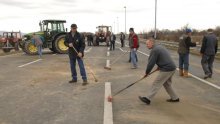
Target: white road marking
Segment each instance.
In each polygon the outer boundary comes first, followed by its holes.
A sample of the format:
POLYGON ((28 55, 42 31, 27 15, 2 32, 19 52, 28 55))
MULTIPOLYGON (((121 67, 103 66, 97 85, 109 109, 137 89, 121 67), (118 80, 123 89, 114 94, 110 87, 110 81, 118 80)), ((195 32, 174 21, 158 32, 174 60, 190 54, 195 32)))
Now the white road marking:
POLYGON ((149 55, 145 53, 138 50, 138 52, 149 57, 149 55))
POLYGON ((110 52, 108 50, 107 53, 107 57, 110 56, 110 52))
POLYGON ((190 73, 189 73, 192 77, 198 80, 203 82, 204 83, 209 85, 215 88, 220 90, 220 87, 214 84, 207 81, 196 76, 190 73))
POLYGON ((123 52, 131 52, 129 51, 123 50, 122 48, 118 48, 123 52))
POLYGON ((17 66, 21 68, 22 67, 35 63, 42 60, 43 59, 37 59, 37 60, 30 62, 19 66, 17 66))
POLYGON ((113 115, 112 106, 112 102, 109 102, 108 100, 108 96, 111 96, 111 83, 110 82, 106 82, 105 85, 105 90, 104 105, 104 115, 103 124, 113 124, 113 115))
POLYGON ((118 48, 123 52, 125 51, 121 48, 118 48))
MULTIPOLYGON (((198 77, 190 73, 189 73, 192 77, 200 81, 213 87, 217 89, 220 89, 220 86, 218 86, 212 83, 198 77)), ((149 55, 145 53, 138 50, 138 52, 149 57, 149 55)), ((120 44, 120 42, 116 41, 116 43, 120 44)), ((175 69, 178 70, 179 70, 179 68, 175 69)))
POLYGON ((89 49, 85 50, 85 53, 90 52, 92 48, 91 46, 89 49))
POLYGON ((106 63, 106 67, 109 67, 110 69, 110 60, 107 60, 106 63))

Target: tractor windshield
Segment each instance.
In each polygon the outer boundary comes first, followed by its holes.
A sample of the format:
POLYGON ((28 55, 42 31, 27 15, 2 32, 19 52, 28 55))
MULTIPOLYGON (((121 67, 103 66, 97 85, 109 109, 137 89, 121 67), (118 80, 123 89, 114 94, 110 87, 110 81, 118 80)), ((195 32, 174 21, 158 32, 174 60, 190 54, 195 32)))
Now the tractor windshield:
POLYGON ((61 32, 65 32, 64 26, 63 23, 48 23, 48 31, 52 31, 61 32))

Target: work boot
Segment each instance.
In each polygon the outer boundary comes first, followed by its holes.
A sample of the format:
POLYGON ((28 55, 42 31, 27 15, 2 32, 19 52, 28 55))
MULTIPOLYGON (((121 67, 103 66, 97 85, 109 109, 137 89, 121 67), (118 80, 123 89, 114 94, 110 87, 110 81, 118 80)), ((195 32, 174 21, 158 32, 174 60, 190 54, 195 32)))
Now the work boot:
POLYGON ((179 69, 179 76, 184 76, 183 71, 183 69, 179 69))
POLYGON ((187 70, 184 70, 183 75, 183 77, 187 77, 185 78, 190 77, 187 70))
POLYGON ((74 80, 70 80, 69 83, 76 83, 78 81, 76 80, 72 79, 74 80))
POLYGON ((137 66, 133 66, 133 67, 130 68, 132 69, 137 69, 137 66))
POLYGON ((212 74, 208 74, 204 76, 204 79, 211 78, 212 78, 212 74))
POLYGON ((168 102, 179 102, 181 100, 178 98, 174 100, 172 99, 165 100, 168 102))
POLYGON ((87 80, 83 80, 82 86, 83 85, 84 86, 88 84, 87 80))
POLYGON ((139 98, 140 100, 148 105, 150 105, 150 101, 151 102, 148 98, 139 96, 139 98))

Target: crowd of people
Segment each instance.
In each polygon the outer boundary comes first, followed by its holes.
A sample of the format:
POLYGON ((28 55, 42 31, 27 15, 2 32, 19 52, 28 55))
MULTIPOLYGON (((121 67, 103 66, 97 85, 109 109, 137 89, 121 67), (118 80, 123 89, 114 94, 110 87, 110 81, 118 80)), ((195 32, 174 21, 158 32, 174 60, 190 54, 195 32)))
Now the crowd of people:
MULTIPOLYGON (((146 40, 146 47, 151 50, 148 60, 144 77, 147 77, 150 73, 155 65, 158 65, 156 70, 160 72, 159 73, 155 80, 154 80, 148 95, 146 97, 140 96, 139 97, 140 100, 148 105, 150 104, 152 99, 163 85, 164 87, 170 97, 166 102, 179 102, 180 100, 178 96, 172 87, 172 78, 176 70, 176 66, 167 49, 161 45, 157 43, 153 37, 151 37, 146 40)), ((72 75, 72 79, 68 83, 77 83, 77 79, 76 62, 77 60, 79 67, 81 76, 83 81, 83 86, 88 84, 87 78, 86 71, 83 60, 84 52, 86 44, 84 35, 80 34, 77 30, 77 24, 71 24, 71 30, 66 36, 64 43, 69 49, 68 56, 69 54, 70 66, 72 75)), ((212 29, 208 29, 207 34, 203 37, 200 53, 202 57, 201 64, 205 74, 204 79, 212 78, 213 72, 213 64, 215 56, 217 52, 218 46, 218 41, 212 29)), ((189 77, 189 59, 190 47, 194 47, 199 43, 192 42, 191 37, 192 33, 192 29, 186 29, 185 34, 180 38, 178 50, 177 50, 179 57, 179 75, 183 77, 189 77)), ((129 44, 130 52, 129 57, 129 61, 132 65, 131 69, 138 69, 138 62, 137 51, 140 45, 138 35, 135 33, 134 28, 129 28, 129 35, 127 39, 129 44)), ((110 50, 115 50, 115 45, 116 37, 113 32, 107 32, 106 37, 106 43, 108 47, 110 44, 110 50)), ((87 38, 88 46, 95 45, 99 45, 97 42, 99 35, 97 32, 94 36, 91 34, 86 36, 87 38)), ((33 40, 38 48, 40 57, 42 56, 41 48, 42 42, 43 44, 43 39, 37 35, 33 34, 33 40)), ((125 43, 126 36, 122 31, 120 34, 121 47, 125 47, 125 43)))

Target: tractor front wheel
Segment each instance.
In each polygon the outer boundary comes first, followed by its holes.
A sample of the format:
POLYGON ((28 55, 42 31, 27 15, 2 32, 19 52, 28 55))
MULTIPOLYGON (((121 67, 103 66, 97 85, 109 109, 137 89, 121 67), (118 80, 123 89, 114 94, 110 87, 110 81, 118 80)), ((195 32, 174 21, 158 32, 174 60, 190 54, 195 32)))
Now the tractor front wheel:
POLYGON ((26 42, 25 45, 25 50, 24 50, 27 54, 32 55, 38 54, 37 53, 37 47, 31 42, 26 42))

